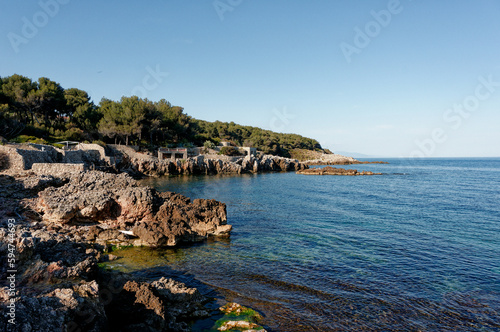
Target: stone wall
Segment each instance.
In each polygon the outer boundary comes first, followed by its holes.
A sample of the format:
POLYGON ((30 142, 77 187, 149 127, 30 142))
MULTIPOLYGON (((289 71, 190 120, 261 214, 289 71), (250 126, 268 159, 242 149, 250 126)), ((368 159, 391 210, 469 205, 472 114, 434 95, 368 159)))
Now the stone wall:
POLYGON ((0 153, 7 156, 7 168, 20 171, 31 169, 33 164, 40 163, 44 164, 51 163, 80 164, 84 164, 88 167, 95 166, 115 166, 115 157, 106 156, 105 148, 96 144, 78 144, 77 149, 67 150, 58 149, 53 146, 36 144, 8 144, 0 146, 0 153))
POLYGON ((239 159, 243 159, 244 156, 229 156, 214 154, 207 154, 203 155, 205 159, 220 160, 228 162, 235 162, 239 160, 239 159))
POLYGON ((23 170, 30 169, 34 163, 51 163, 60 161, 61 155, 55 147, 35 144, 30 145, 11 144, 0 146, 0 150, 8 156, 8 169, 23 170))
POLYGON ((15 148, 13 148, 7 145, 0 145, 0 154, 4 156, 5 156, 6 162, 3 166, 4 169, 11 169, 19 171, 24 169, 24 162, 22 156, 17 153, 15 148))
POLYGON ((99 154, 101 159, 105 159, 106 157, 106 152, 104 147, 100 145, 96 144, 89 144, 82 143, 78 144, 78 150, 91 151, 97 151, 99 154))
POLYGON ((115 150, 115 153, 118 152, 130 158, 133 158, 146 161, 153 161, 158 160, 157 157, 149 155, 145 153, 142 153, 138 152, 134 149, 129 146, 121 145, 117 145, 109 144, 108 146, 115 150))
POLYGON ((65 173, 77 173, 82 172, 87 169, 83 163, 79 164, 71 163, 34 163, 32 166, 32 171, 39 175, 51 175, 56 176, 65 173))

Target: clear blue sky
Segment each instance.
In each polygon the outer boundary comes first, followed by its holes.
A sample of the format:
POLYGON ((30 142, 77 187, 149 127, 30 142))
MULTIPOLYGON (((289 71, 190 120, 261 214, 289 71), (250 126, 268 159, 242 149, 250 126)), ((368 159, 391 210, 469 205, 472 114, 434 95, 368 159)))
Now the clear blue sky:
POLYGON ((228 121, 299 134, 318 139, 323 146, 334 151, 347 151, 379 156, 407 157, 413 155, 437 157, 456 156, 500 156, 500 2, 495 0, 463 1, 404 0, 378 1, 206 0, 98 1, 43 0, 39 1, 2 1, 0 15, 0 76, 19 74, 35 79, 42 76, 55 80, 65 88, 76 87, 87 91, 97 104, 103 96, 115 100, 135 92, 151 100, 167 99, 173 104, 185 107, 186 113, 200 119, 228 121), (159 71, 156 81, 147 71, 159 71), (372 13, 379 13, 378 22, 372 13))

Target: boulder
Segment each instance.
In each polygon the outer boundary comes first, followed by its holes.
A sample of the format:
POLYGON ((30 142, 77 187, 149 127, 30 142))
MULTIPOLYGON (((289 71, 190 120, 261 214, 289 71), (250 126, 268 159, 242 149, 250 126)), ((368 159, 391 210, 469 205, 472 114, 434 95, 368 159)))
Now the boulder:
POLYGON ((227 224, 226 205, 214 200, 197 199, 192 202, 185 196, 169 192, 165 193, 160 193, 149 187, 140 186, 129 175, 123 174, 117 175, 95 171, 89 171, 71 177, 68 183, 58 188, 50 187, 40 192, 36 205, 36 209, 41 215, 45 222, 62 225, 80 225, 85 224, 92 225, 99 224, 80 236, 89 241, 126 243, 158 247, 176 245, 180 242, 190 242, 203 240, 212 235, 219 236, 228 235, 232 227, 227 224), (127 231, 128 235, 118 231, 127 231))
POLYGON ((188 287, 182 283, 163 277, 158 280, 151 282, 144 282, 133 280, 126 281, 107 307, 107 312, 111 321, 115 321, 114 329, 122 331, 190 331, 187 322, 195 318, 201 318, 209 316, 203 304, 208 300, 202 296, 197 289, 188 287))

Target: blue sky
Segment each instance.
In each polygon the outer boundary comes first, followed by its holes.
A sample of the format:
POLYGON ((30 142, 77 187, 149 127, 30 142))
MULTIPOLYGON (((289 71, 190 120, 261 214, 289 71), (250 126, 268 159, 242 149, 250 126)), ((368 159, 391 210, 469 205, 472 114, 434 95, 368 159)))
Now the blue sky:
POLYGON ((334 151, 347 151, 387 157, 459 157, 500 156, 500 2, 495 0, 465 1, 398 0, 382 1, 203 0, 110 1, 42 0, 38 1, 2 1, 0 15, 0 76, 20 74, 36 79, 42 76, 55 80, 65 88, 76 87, 87 91, 97 104, 102 97, 118 100, 123 95, 137 94, 152 100, 167 99, 173 104, 185 107, 186 113, 200 119, 228 121, 284 132, 291 132, 318 139, 323 146, 334 151))

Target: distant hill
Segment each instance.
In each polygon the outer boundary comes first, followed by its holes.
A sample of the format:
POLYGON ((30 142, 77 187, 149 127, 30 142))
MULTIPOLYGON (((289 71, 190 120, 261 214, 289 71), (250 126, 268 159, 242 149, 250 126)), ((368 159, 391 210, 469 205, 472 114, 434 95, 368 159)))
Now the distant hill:
POLYGON ((238 146, 248 146, 255 147, 264 153, 286 157, 292 157, 291 151, 295 149, 303 149, 323 153, 324 151, 318 141, 313 139, 294 134, 289 134, 277 133, 269 130, 265 130, 257 127, 239 125, 232 122, 223 122, 217 121, 213 122, 209 122, 193 119, 197 126, 197 130, 202 139, 198 138, 193 140, 199 143, 203 140, 208 140, 216 142, 222 140, 229 141, 238 146))

